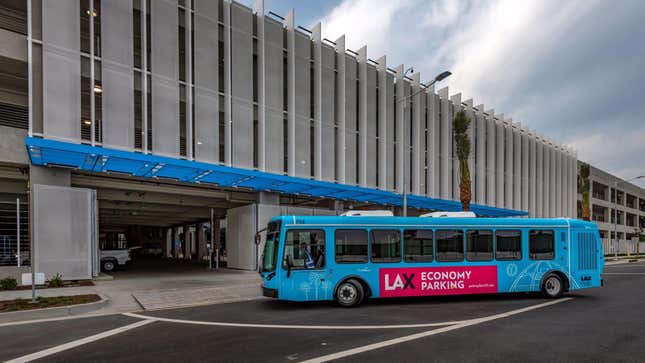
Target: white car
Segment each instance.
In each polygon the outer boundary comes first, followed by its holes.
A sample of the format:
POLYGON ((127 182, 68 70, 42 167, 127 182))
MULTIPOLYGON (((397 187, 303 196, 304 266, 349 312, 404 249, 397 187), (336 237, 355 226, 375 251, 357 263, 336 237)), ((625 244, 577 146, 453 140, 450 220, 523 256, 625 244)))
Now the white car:
POLYGON ((100 250, 100 257, 101 269, 106 272, 110 272, 114 271, 118 267, 122 267, 126 265, 131 260, 130 249, 125 249, 121 250, 100 250))

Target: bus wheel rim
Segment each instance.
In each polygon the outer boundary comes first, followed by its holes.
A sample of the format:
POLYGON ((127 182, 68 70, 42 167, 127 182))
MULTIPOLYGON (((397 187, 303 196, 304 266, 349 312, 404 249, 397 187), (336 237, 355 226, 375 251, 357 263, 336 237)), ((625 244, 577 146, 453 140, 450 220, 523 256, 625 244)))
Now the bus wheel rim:
POLYGON ((355 287, 349 284, 343 284, 340 289, 338 295, 340 300, 346 303, 350 303, 354 301, 356 299, 357 293, 355 287))
POLYGON ((554 277, 550 277, 546 282, 546 288, 547 292, 551 295, 555 295, 560 292, 561 286, 560 280, 554 277))

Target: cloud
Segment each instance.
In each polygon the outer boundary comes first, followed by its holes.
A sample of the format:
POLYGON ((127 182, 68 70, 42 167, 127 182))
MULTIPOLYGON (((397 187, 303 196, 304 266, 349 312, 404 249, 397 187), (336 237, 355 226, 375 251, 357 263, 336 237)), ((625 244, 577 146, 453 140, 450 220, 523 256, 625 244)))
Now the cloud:
POLYGON ((429 13, 424 16, 423 21, 424 25, 432 27, 445 27, 454 23, 463 11, 465 7, 465 3, 455 0, 440 0, 432 3, 429 13))
POLYGON ((333 41, 347 32, 346 37, 347 47, 351 49, 357 49, 367 44, 371 54, 384 54, 391 43, 391 39, 388 35, 392 28, 392 24, 394 16, 412 3, 406 0, 401 1, 381 0, 347 0, 342 2, 321 19, 323 26, 323 36, 333 41))
POLYGON ((464 99, 473 98, 476 105, 481 103, 554 139, 577 147, 579 158, 595 166, 623 177, 645 172, 645 102, 641 99, 645 91, 645 72, 642 65, 645 54, 645 28, 642 24, 645 1, 625 0, 619 3, 596 0, 541 0, 527 1, 505 0, 425 0, 387 1, 344 0, 322 18, 324 35, 338 36, 346 33, 349 48, 355 49, 366 44, 372 59, 387 53, 389 65, 405 64, 420 72, 423 81, 446 69, 454 73, 438 87, 448 85, 452 94, 461 92, 464 99))

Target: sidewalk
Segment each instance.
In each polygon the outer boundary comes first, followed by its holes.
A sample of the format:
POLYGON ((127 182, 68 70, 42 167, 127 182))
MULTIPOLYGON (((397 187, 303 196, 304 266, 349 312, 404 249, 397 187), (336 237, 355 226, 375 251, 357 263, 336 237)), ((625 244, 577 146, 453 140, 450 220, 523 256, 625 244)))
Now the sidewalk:
MULTIPOLYGON (((144 273, 138 274, 129 272, 120 278, 118 271, 113 280, 101 281, 94 281, 95 286, 41 289, 36 290, 37 296, 66 296, 86 294, 97 294, 110 299, 105 306, 88 314, 108 314, 147 310, 219 303, 257 298, 261 296, 260 284, 261 280, 256 272, 221 269, 217 271, 197 271, 190 273, 144 273)), ((0 300, 10 300, 18 298, 31 298, 32 290, 21 290, 17 291, 0 291, 0 300)))

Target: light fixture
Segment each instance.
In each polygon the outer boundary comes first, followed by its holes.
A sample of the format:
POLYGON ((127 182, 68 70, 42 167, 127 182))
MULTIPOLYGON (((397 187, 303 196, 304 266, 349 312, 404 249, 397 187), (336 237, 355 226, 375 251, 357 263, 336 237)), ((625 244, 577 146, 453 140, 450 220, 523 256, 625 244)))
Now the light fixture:
POLYGON ((197 141, 197 145, 202 145, 202 142, 201 141, 197 141))
POLYGON ((91 120, 87 120, 87 119, 82 122, 86 125, 91 125, 91 120))
POLYGON ((99 85, 95 85, 94 88, 94 92, 100 94, 102 93, 102 87, 99 85))
MULTIPOLYGON (((96 17, 97 15, 96 9, 95 11, 94 9, 92 13, 93 17, 96 17)), ((90 9, 86 10, 86 14, 89 15, 90 15, 90 10, 88 10, 90 9)))

